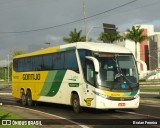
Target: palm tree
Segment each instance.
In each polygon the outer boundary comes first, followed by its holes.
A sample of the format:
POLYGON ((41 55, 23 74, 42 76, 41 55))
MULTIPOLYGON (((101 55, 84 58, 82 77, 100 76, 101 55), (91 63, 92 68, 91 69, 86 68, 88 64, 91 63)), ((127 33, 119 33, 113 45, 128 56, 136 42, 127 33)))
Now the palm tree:
POLYGON ((112 34, 103 32, 101 33, 100 34, 98 38, 98 40, 103 41, 105 43, 106 42, 113 43, 115 41, 120 40, 118 41, 124 40, 123 36, 118 33, 112 34))
POLYGON ((63 40, 64 42, 71 43, 78 42, 82 41, 82 42, 86 41, 86 36, 81 36, 82 30, 81 30, 77 32, 77 31, 76 27, 73 32, 72 30, 69 35, 71 37, 64 37, 63 40))
POLYGON ((139 42, 140 43, 149 38, 147 37, 149 36, 147 36, 143 34, 144 30, 139 28, 141 27, 139 26, 132 26, 132 28, 131 29, 127 29, 126 39, 128 39, 135 42, 135 57, 137 60, 137 43, 139 42))

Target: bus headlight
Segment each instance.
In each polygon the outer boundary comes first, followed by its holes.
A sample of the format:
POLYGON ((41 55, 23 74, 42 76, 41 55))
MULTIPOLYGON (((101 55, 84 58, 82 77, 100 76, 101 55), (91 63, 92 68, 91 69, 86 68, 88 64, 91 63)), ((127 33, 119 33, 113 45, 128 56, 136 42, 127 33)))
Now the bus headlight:
POLYGON ((136 99, 139 98, 139 94, 137 94, 133 97, 136 99))
POLYGON ((103 98, 107 99, 107 96, 104 94, 94 91, 92 92, 99 96, 103 98))

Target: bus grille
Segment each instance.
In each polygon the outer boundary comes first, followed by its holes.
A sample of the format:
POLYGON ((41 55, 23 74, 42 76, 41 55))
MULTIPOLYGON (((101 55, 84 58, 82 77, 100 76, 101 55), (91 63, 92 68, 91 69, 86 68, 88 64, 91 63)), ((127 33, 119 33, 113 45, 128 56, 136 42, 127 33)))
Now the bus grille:
POLYGON ((136 99, 133 97, 126 97, 128 98, 124 97, 108 97, 107 99, 115 101, 130 101, 136 99))

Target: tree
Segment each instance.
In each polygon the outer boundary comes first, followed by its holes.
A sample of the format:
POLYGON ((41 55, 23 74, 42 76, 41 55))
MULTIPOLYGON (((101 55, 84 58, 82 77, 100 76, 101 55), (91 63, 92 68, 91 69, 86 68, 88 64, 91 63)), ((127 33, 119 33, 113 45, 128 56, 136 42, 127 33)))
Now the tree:
POLYGON ((128 39, 135 42, 135 57, 137 60, 137 43, 140 43, 149 38, 147 37, 149 36, 147 36, 143 34, 144 30, 145 29, 140 29, 140 26, 132 26, 132 28, 131 29, 127 29, 126 39, 128 39))
POLYGON ((15 56, 24 54, 25 52, 21 50, 16 50, 12 52, 11 57, 12 58, 16 57, 15 56))
POLYGON ((81 42, 82 40, 82 42, 86 41, 86 36, 81 36, 82 30, 81 30, 77 32, 77 31, 76 27, 73 32, 72 30, 69 35, 69 37, 65 37, 64 36, 63 41, 68 43, 81 42))
POLYGON ((98 40, 103 41, 105 44, 105 42, 112 43, 115 41, 120 40, 118 41, 124 40, 124 37, 118 33, 113 34, 109 34, 109 33, 102 32, 102 34, 101 32, 98 38, 98 40))
MULTIPOLYGON (((25 54, 25 52, 21 50, 17 50, 13 51, 10 57, 13 59, 15 56, 25 54)), ((12 68, 13 62, 10 62, 9 67, 9 71, 10 69, 9 73, 11 73, 9 75, 11 79, 12 77, 11 78, 12 74, 12 68)))

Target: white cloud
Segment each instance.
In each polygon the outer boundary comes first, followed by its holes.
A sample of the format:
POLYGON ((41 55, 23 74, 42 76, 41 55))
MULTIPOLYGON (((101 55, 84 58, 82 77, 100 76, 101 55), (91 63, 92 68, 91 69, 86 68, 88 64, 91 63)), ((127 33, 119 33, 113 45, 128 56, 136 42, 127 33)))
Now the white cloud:
POLYGON ((7 67, 7 62, 8 64, 7 60, 0 60, 0 67, 7 67))

